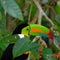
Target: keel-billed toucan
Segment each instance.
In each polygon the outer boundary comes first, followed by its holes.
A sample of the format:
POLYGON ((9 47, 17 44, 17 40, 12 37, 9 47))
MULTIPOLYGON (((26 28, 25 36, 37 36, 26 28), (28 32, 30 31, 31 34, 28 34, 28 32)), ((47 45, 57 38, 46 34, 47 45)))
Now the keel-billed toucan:
POLYGON ((51 30, 41 25, 37 24, 30 24, 30 25, 23 28, 21 32, 23 34, 27 36, 30 35, 35 36, 39 36, 46 37, 52 40, 54 40, 53 34, 52 34, 51 30))
MULTIPOLYGON (((41 36, 50 38, 52 41, 54 39, 53 36, 52 32, 50 32, 52 31, 47 28, 41 25, 37 24, 31 24, 29 25, 25 23, 26 24, 20 24, 13 32, 13 34, 21 34, 21 33, 25 35, 26 36, 32 35, 33 36, 41 36)), ((10 44, 6 49, 3 54, 1 60, 13 60, 13 59, 12 51, 14 44, 10 44)), ((25 54, 24 54, 15 58, 14 60, 23 60, 27 59, 29 53, 25 54)))

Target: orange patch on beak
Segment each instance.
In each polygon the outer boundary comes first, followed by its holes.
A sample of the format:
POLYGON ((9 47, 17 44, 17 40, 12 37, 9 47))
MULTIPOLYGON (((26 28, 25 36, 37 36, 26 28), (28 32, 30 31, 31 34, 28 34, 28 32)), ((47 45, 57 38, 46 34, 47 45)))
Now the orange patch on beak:
POLYGON ((34 28, 32 28, 31 31, 34 32, 42 32, 40 33, 47 34, 45 33, 41 30, 34 28))
POLYGON ((29 54, 29 52, 25 52, 24 54, 29 54))

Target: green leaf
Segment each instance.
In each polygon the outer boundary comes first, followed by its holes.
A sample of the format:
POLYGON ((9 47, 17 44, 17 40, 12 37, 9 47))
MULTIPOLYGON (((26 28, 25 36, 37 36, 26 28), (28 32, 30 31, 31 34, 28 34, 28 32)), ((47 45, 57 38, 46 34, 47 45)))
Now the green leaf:
POLYGON ((56 12, 56 13, 60 14, 60 6, 58 5, 57 4, 54 8, 56 12))
MULTIPOLYGON (((31 17, 33 18, 35 16, 37 9, 36 5, 34 4, 32 4, 32 8, 31 17)), ((27 10, 29 14, 30 10, 31 6, 30 5, 27 9, 27 10)))
POLYGON ((20 39, 14 46, 13 49, 13 56, 14 58, 19 56, 26 52, 26 51, 30 51, 34 50, 39 47, 39 45, 35 43, 32 43, 29 39, 25 37, 25 38, 20 39))
POLYGON ((19 36, 15 35, 10 35, 10 37, 8 33, 7 35, 3 36, 0 36, 0 48, 4 51, 7 47, 9 44, 15 43, 20 39, 19 36))
POLYGON ((44 48, 42 52, 43 56, 47 55, 51 55, 52 54, 52 50, 48 48, 44 48))
POLYGON ((8 12, 8 14, 9 14, 13 17, 20 19, 18 20, 23 20, 23 18, 21 10, 17 4, 14 0, 1 0, 2 5, 6 12, 8 12))
POLYGON ((0 1, 0 29, 5 30, 6 28, 6 19, 4 11, 2 7, 1 2, 0 1))
POLYGON ((60 26, 58 26, 57 29, 60 33, 60 26))
POLYGON ((59 51, 60 49, 60 35, 58 36, 56 36, 54 42, 55 47, 56 46, 59 51))
POLYGON ((44 48, 42 52, 42 53, 44 60, 58 60, 56 58, 52 56, 52 50, 49 48, 44 48))
POLYGON ((8 44, 15 43, 20 39, 18 36, 19 35, 10 35, 9 37, 9 33, 8 35, 2 36, 0 36, 0 44, 3 44, 10 43, 8 44), (6 36, 6 37, 5 38, 5 36, 6 36))
POLYGON ((7 47, 9 44, 0 44, 0 49, 2 49, 4 51, 7 47))
POLYGON ((38 56, 39 48, 36 49, 31 51, 32 52, 31 57, 32 58, 33 57, 38 60, 39 60, 39 54, 38 56), (33 55, 33 56, 32 57, 32 55, 33 55))
POLYGON ((54 18, 59 25, 60 25, 59 21, 60 23, 60 14, 59 16, 56 12, 56 14, 54 14, 54 18))

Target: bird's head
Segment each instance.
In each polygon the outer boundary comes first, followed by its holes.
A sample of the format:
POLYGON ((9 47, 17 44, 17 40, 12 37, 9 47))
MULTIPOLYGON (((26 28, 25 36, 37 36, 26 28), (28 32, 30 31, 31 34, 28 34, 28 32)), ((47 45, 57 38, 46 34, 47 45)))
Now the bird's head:
POLYGON ((26 36, 28 36, 30 31, 29 26, 27 26, 23 28, 21 32, 23 34, 26 36))

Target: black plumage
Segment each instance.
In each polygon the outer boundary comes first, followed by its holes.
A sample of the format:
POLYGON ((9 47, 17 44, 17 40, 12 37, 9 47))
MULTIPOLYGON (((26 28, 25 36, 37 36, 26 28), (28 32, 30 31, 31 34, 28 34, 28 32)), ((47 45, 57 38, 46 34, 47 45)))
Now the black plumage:
MULTIPOLYGON (((1 60, 26 60, 28 56, 28 54, 24 54, 13 59, 12 49, 13 49, 14 44, 9 44, 9 45, 3 53, 1 60)), ((25 23, 23 24, 21 24, 17 27, 16 28, 13 32, 12 34, 21 34, 21 29, 27 26, 29 24, 25 23)))

